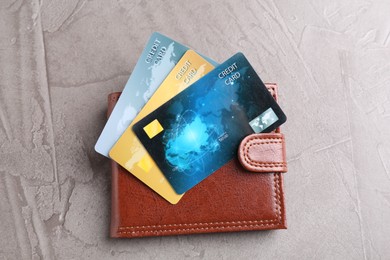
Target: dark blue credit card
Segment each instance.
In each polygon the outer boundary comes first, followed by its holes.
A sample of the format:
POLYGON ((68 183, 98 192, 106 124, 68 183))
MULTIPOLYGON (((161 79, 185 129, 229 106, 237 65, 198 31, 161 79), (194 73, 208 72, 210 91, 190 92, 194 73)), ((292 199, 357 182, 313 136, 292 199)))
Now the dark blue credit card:
POLYGON ((286 121, 286 117, 248 61, 242 53, 237 53, 229 59, 141 120, 133 126, 133 130, 164 175, 178 194, 184 193, 221 167, 236 155, 239 143, 248 134, 263 132, 270 132, 286 121))

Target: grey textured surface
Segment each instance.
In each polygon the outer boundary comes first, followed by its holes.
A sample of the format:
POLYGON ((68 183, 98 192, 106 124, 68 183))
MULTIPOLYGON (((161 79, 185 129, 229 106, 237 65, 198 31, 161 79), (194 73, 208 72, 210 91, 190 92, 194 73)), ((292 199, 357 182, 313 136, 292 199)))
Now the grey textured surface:
POLYGON ((390 259, 390 1, 337 1, 220 1, 157 1, 15 0, 0 0, 0 259, 108 259, 151 258, 180 259, 184 258, 229 259, 274 258, 303 259, 390 259), (95 153, 93 147, 104 125, 107 93, 122 89, 152 31, 160 31, 221 62, 239 50, 244 52, 265 82, 279 82, 282 106, 289 118, 283 129, 287 139, 289 172, 284 176, 289 230, 123 240, 108 239, 109 223, 110 181, 108 160, 95 153))

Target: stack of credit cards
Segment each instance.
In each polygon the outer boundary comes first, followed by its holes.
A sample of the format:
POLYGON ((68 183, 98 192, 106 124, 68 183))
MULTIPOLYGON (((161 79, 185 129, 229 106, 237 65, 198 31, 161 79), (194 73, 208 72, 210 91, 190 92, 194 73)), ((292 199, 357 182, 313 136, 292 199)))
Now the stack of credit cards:
POLYGON ((184 193, 206 178, 236 156, 238 145, 247 134, 272 131, 286 121, 286 117, 248 61, 242 53, 238 53, 219 65, 214 61, 159 33, 153 33, 141 55, 122 93, 95 146, 97 152, 115 161, 169 202, 175 204, 180 200, 184 193))

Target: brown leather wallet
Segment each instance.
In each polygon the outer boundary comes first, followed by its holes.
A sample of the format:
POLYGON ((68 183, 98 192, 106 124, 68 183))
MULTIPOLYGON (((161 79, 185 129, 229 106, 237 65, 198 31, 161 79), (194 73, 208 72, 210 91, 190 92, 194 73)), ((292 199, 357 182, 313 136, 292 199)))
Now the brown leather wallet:
MULTIPOLYGON (((186 193, 176 206, 169 203, 123 168, 112 160, 112 182, 111 237, 122 238, 187 234, 242 231, 253 230, 287 229, 286 222, 282 172, 287 171, 285 157, 284 138, 278 127, 274 133, 251 135, 244 139, 239 148, 239 155, 186 193)), ((109 116, 121 93, 117 92, 109 95, 108 114, 109 116)), ((265 84, 273 96, 277 101, 277 84, 265 84)))

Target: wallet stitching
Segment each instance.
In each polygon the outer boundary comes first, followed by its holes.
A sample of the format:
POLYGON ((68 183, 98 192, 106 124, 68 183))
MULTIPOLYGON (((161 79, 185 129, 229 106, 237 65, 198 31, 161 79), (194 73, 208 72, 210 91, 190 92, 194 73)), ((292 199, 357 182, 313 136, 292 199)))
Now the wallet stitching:
POLYGON ((244 225, 225 226, 209 227, 197 227, 193 228, 173 229, 169 229, 151 230, 131 231, 119 231, 118 234, 127 234, 146 233, 159 233, 176 232, 183 231, 202 230, 211 230, 224 229, 233 228, 254 227, 271 226, 276 225, 273 223, 267 223, 269 224, 264 224, 244 225))
POLYGON ((215 222, 209 222, 204 223, 200 222, 196 223, 172 224, 157 225, 135 226, 131 226, 119 227, 119 230, 125 230, 134 229, 131 231, 118 231, 117 234, 126 234, 149 233, 159 233, 176 232, 196 230, 213 230, 233 228, 248 228, 253 227, 272 226, 276 226, 282 224, 281 203, 279 177, 277 174, 273 174, 273 179, 275 191, 274 199, 276 203, 276 218, 274 219, 259 220, 247 221, 237 221, 215 222), (221 224, 225 226, 205 227, 196 227, 176 229, 172 229, 172 227, 181 226, 209 225, 218 225, 221 224), (149 230, 134 230, 135 229, 139 229, 141 228, 149 228, 149 230), (159 230, 153 229, 157 227, 161 228, 159 230), (251 224, 252 223, 261 223, 259 224, 251 224), (170 230, 163 227, 171 228, 170 230), (249 222, 250 224, 244 224, 249 222), (263 223, 268 222, 270 223, 263 223))
POLYGON ((227 225, 234 224, 240 224, 264 222, 273 222, 277 221, 277 217, 276 219, 265 220, 241 221, 235 221, 215 222, 203 222, 191 223, 175 224, 171 224, 153 225, 139 226, 123 227, 119 227, 119 229, 135 229, 150 228, 154 228, 173 227, 189 226, 206 225, 212 225, 229 224, 227 225))
POLYGON ((279 183, 280 181, 280 176, 276 174, 274 174, 274 184, 276 184, 275 190, 276 196, 274 196, 275 200, 276 200, 277 210, 277 217, 279 221, 280 224, 282 221, 281 205, 280 188, 281 187, 279 183), (275 180, 276 178, 276 182, 275 180))

